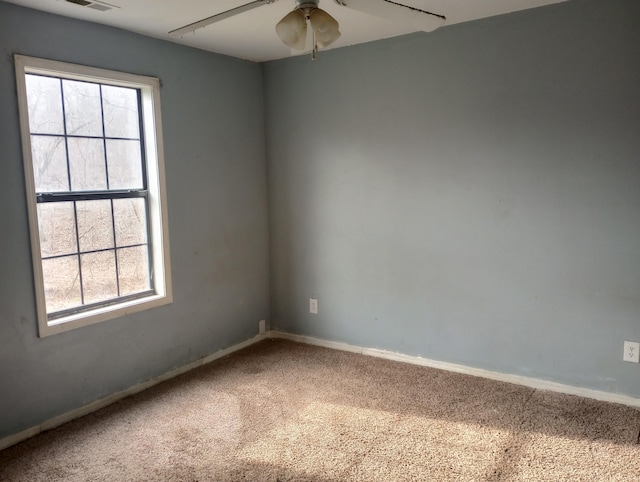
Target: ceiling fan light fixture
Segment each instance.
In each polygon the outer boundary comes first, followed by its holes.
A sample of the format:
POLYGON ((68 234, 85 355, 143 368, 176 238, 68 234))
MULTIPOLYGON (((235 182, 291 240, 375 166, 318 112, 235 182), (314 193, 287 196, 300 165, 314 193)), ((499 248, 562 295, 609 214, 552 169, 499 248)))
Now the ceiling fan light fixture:
POLYGON ((310 13, 309 20, 317 41, 321 47, 326 47, 330 45, 334 42, 341 36, 341 32, 339 30, 339 23, 333 17, 323 10, 317 8, 310 13))
MULTIPOLYGON (((275 29, 282 42, 293 50, 302 51, 310 47, 312 55, 312 60, 316 58, 318 47, 324 48, 334 43, 341 35, 338 22, 329 14, 319 8, 320 0, 295 0, 295 8, 278 23, 275 29)), ((399 3, 405 0, 333 0, 337 5, 385 19, 410 25, 415 29, 429 32, 446 23, 446 16, 427 11, 416 7, 399 3)), ((278 0, 244 0, 246 3, 178 28, 169 32, 170 36, 181 36, 212 24, 254 9, 260 6, 273 4, 278 0)), ((90 3, 114 7, 101 0, 65 0, 68 2, 86 5, 90 3)))
POLYGON ((294 50, 303 51, 310 47, 314 60, 319 46, 323 48, 330 45, 341 36, 339 29, 339 23, 329 14, 318 7, 318 0, 297 0, 295 9, 284 17, 276 26, 276 32, 284 44, 294 50))
POLYGON ((307 23, 304 13, 300 10, 294 10, 285 16, 276 26, 276 32, 282 41, 284 43, 291 48, 297 50, 304 50, 307 36, 307 23))

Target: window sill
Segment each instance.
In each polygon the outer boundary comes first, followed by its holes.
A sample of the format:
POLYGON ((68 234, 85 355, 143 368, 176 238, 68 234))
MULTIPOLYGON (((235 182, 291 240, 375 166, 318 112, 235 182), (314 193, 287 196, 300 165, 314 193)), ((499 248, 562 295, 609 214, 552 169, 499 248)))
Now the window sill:
POLYGON ((126 316, 138 312, 172 303, 172 297, 165 295, 153 295, 112 305, 101 307, 85 312, 73 314, 52 320, 48 320, 41 324, 40 333, 40 337, 43 337, 65 332, 74 329, 87 326, 107 320, 126 316))

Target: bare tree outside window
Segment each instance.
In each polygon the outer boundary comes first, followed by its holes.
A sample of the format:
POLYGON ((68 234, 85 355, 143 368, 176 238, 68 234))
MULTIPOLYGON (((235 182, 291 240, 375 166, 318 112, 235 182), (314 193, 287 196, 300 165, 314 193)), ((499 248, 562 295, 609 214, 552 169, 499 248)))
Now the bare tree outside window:
POLYGON ((27 73, 25 77, 34 178, 36 190, 42 269, 47 313, 52 317, 87 306, 147 292, 151 289, 148 210, 143 143, 141 135, 140 95, 137 89, 27 73))

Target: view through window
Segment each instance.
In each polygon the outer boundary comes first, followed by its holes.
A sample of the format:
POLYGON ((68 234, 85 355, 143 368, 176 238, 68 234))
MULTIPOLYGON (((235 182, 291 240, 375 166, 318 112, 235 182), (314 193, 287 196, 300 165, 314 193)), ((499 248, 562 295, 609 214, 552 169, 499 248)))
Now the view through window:
POLYGON ((146 191, 141 141, 138 91, 133 89, 27 74, 26 80, 32 151, 38 208, 39 233, 47 310, 50 314, 149 290, 150 284, 146 222, 146 191))

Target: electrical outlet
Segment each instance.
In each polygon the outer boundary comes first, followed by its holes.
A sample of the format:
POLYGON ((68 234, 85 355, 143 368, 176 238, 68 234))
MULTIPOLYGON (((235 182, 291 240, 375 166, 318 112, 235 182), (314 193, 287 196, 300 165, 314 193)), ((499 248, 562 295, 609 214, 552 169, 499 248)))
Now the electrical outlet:
POLYGON ((310 298, 309 303, 309 310, 311 314, 318 314, 318 299, 312 298, 310 298))
POLYGON ((640 343, 638 342, 624 341, 624 349, 623 360, 629 362, 636 363, 640 363, 640 343))
POLYGON ((259 323, 259 334, 264 334, 266 330, 266 320, 260 320, 259 323))

